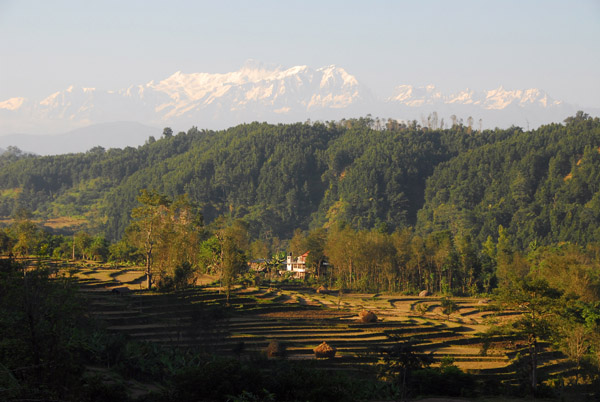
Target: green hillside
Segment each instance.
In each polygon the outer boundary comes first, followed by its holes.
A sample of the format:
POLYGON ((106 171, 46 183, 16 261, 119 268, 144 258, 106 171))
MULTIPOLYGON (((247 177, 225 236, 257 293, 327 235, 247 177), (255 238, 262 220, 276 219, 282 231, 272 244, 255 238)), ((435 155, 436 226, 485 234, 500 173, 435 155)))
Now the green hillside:
POLYGON ((456 155, 461 151, 508 136, 510 132, 468 135, 465 126, 450 130, 428 131, 415 127, 398 126, 391 130, 374 130, 372 120, 366 118, 335 123, 276 125, 254 123, 216 132, 194 129, 155 141, 151 138, 145 145, 137 148, 109 149, 96 148, 86 153, 43 157, 3 154, 0 176, 0 215, 6 218, 23 208, 33 212, 35 217, 45 219, 63 216, 86 217, 92 226, 114 240, 122 235, 140 188, 152 188, 171 196, 186 193, 199 205, 207 223, 223 213, 246 219, 255 234, 268 232, 275 236, 290 237, 294 229, 321 225, 329 219, 343 219, 362 228, 384 223, 393 228, 415 223, 416 213, 422 203, 425 179, 431 174, 435 165, 456 155))
POLYGON ((517 132, 506 140, 467 151, 447 162, 439 165, 433 175, 428 179, 423 208, 419 213, 419 226, 421 230, 430 231, 449 229, 456 233, 470 233, 482 243, 489 236, 497 236, 499 224, 504 227, 518 249, 525 249, 530 244, 552 244, 560 242, 571 242, 582 244, 599 241, 600 234, 600 121, 580 114, 567 120, 566 125, 548 125, 531 132, 517 132))
POLYGON ((600 122, 579 113, 564 125, 547 125, 529 133, 517 128, 476 131, 462 125, 436 130, 389 121, 383 125, 368 118, 323 123, 271 124, 261 123, 244 124, 222 131, 191 130, 155 140, 151 136, 146 144, 137 148, 109 149, 96 148, 86 153, 41 157, 8 152, 0 156, 0 217, 7 219, 25 208, 37 219, 68 217, 88 220, 88 230, 103 233, 111 240, 121 238, 140 189, 152 188, 171 197, 185 193, 198 205, 207 224, 222 214, 247 221, 253 236, 291 238, 294 230, 320 227, 341 221, 360 229, 379 227, 389 231, 413 225, 423 233, 447 229, 463 234, 470 233, 482 243, 489 235, 497 235, 498 225, 503 225, 519 247, 524 247, 534 240, 547 243, 562 241, 588 242, 598 238, 599 214, 598 186, 600 122))

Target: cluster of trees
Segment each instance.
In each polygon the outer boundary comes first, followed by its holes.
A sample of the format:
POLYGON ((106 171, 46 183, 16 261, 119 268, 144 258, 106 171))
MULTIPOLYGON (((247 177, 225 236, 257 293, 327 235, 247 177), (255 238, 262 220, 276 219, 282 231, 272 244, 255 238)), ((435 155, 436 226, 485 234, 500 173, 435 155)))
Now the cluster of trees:
POLYGON ((421 235, 409 229, 388 233, 381 229, 357 230, 346 224, 341 224, 325 229, 318 229, 308 232, 296 231, 289 245, 295 255, 309 251, 307 262, 311 272, 322 282, 332 284, 345 289, 362 291, 418 293, 422 290, 427 290, 431 293, 451 295, 470 295, 489 294, 500 285, 511 283, 510 274, 516 270, 528 271, 529 259, 543 255, 543 261, 535 263, 544 266, 553 263, 553 269, 544 271, 548 281, 557 286, 573 286, 567 291, 587 300, 600 299, 600 243, 596 242, 583 246, 567 243, 557 246, 540 246, 532 243, 527 250, 527 256, 511 245, 513 242, 506 230, 501 225, 495 238, 489 237, 481 246, 468 237, 456 237, 448 230, 421 235))
POLYGON ((32 220, 27 211, 20 211, 12 224, 0 229, 0 258, 17 258, 34 257, 38 259, 89 260, 122 264, 137 264, 145 266, 147 278, 146 285, 149 289, 154 285, 164 290, 181 289, 194 283, 200 273, 218 275, 228 294, 238 274, 243 271, 252 255, 261 256, 267 255, 268 249, 257 247, 258 241, 251 245, 247 224, 241 220, 233 220, 220 217, 208 227, 204 226, 203 219, 196 206, 185 195, 172 199, 153 190, 143 189, 137 198, 138 204, 130 213, 132 220, 121 240, 111 243, 101 235, 93 236, 83 230, 69 236, 53 234, 32 220))
POLYGON ((376 230, 362 230, 356 231, 348 227, 341 227, 329 231, 325 245, 325 255, 333 267, 329 274, 333 282, 351 290, 399 292, 414 294, 427 289, 430 293, 449 294, 478 294, 491 291, 495 283, 494 257, 477 251, 469 238, 457 240, 453 238, 449 232, 438 232, 423 237, 406 230, 389 234, 376 230))
POLYGON ((194 283, 199 273, 217 274, 227 291, 227 298, 236 277, 247 264, 249 249, 249 238, 246 224, 240 220, 229 222, 223 217, 214 221, 210 228, 204 227, 202 215, 186 195, 172 200, 154 190, 143 189, 137 199, 140 205, 131 211, 132 221, 123 239, 115 244, 115 249, 125 251, 118 257, 115 252, 112 257, 123 262, 134 262, 143 259, 147 278, 146 285, 149 290, 154 283, 163 290, 184 288, 194 283))
MULTIPOLYGON (((522 360, 524 368, 522 382, 523 389, 535 393, 540 381, 538 374, 538 358, 542 349, 541 342, 549 342, 562 351, 575 366, 575 378, 574 385, 577 386, 582 376, 587 384, 598 384, 600 370, 600 245, 596 243, 584 248, 571 244, 549 247, 531 247, 526 254, 505 249, 500 252, 498 272, 500 282, 497 295, 500 302, 507 308, 512 309, 520 313, 516 320, 511 322, 508 329, 520 335, 526 342, 527 350, 522 360)), ((489 332, 494 333, 503 328, 498 326, 489 332)))
POLYGON ((53 234, 30 218, 29 213, 24 212, 17 215, 12 224, 0 229, 0 255, 19 257, 50 257, 58 259, 76 259, 91 260, 102 262, 112 259, 113 255, 118 253, 118 248, 111 245, 103 235, 92 236, 89 232, 79 231, 69 236, 53 234))
POLYGON ((164 196, 153 191, 143 190, 137 200, 142 204, 131 211, 133 221, 127 231, 127 237, 124 241, 126 246, 131 245, 137 246, 137 250, 144 255, 148 289, 151 288, 155 265, 159 268, 157 273, 163 287, 178 287, 185 286, 193 273, 191 267, 196 265, 198 259, 197 246, 202 235, 202 218, 194 210, 187 197, 183 196, 173 201, 164 196))
POLYGON ((84 357, 89 350, 85 341, 92 325, 84 305, 77 296, 76 288, 70 285, 69 280, 42 266, 34 270, 27 270, 10 259, 3 257, 0 261, 0 332, 2 341, 0 343, 0 400, 90 400, 86 390, 90 387, 82 377, 86 361, 84 357))

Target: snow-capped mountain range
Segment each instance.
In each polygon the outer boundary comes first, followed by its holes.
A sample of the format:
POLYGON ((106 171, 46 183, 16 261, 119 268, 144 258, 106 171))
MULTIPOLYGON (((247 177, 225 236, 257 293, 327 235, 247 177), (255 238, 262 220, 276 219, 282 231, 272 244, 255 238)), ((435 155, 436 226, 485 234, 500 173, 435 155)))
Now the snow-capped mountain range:
POLYGON ((185 130, 193 125, 202 128, 223 128, 250 121, 287 122, 311 120, 329 120, 370 115, 407 121, 416 119, 420 124, 432 111, 448 121, 451 114, 466 120, 470 116, 476 121, 482 120, 484 127, 517 125, 532 128, 545 123, 562 120, 576 111, 575 107, 553 99, 540 89, 511 90, 500 88, 479 92, 468 89, 452 94, 443 93, 432 85, 421 87, 406 85, 397 86, 390 97, 378 97, 344 69, 333 65, 315 69, 305 66, 297 66, 290 68, 270 67, 251 61, 237 71, 228 73, 176 73, 158 82, 153 81, 116 90, 105 90, 93 88, 71 87, 37 100, 20 97, 0 100, 0 136, 15 133, 41 134, 62 132, 95 124, 122 121, 132 121, 155 127, 171 126, 177 130, 185 130))
POLYGON ((304 120, 308 118, 329 118, 329 110, 338 110, 334 117, 346 117, 346 112, 355 113, 354 106, 372 102, 369 91, 342 68, 331 66, 315 69, 304 66, 298 66, 287 69, 277 68, 267 68, 260 64, 247 64, 238 71, 224 74, 195 73, 189 74, 178 72, 159 82, 152 81, 143 85, 135 85, 119 90, 101 90, 94 88, 77 88, 72 86, 40 100, 17 98, 0 101, 0 133, 41 131, 38 127, 49 127, 49 131, 71 129, 97 123, 128 120, 156 126, 175 125, 182 129, 192 126, 219 128, 230 126, 246 121, 266 120, 274 122, 304 120))
POLYGON ((533 106, 545 108, 558 108, 562 106, 562 102, 550 98, 545 92, 538 89, 516 90, 505 90, 501 85, 499 88, 482 92, 477 92, 467 89, 454 94, 444 95, 432 85, 416 88, 410 85, 401 85, 396 88, 396 94, 388 99, 391 102, 397 102, 412 107, 420 107, 424 105, 450 104, 479 106, 483 110, 502 110, 512 105, 515 105, 523 108, 533 106))

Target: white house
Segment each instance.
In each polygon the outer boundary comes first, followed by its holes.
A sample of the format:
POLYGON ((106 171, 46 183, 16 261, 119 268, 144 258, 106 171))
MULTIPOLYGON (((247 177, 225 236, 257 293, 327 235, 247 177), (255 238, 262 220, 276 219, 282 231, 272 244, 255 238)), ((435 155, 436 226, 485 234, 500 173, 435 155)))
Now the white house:
POLYGON ((305 278, 307 270, 306 269, 306 259, 309 253, 310 252, 306 252, 294 260, 293 260, 291 252, 287 255, 286 266, 286 272, 293 272, 295 278, 305 278))

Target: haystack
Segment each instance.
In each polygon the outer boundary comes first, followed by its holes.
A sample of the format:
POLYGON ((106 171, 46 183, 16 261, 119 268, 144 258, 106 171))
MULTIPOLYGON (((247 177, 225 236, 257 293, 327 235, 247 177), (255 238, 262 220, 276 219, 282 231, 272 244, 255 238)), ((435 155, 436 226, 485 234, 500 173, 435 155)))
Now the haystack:
POLYGON ((366 323, 370 323, 377 322, 378 318, 377 318, 376 314, 369 310, 362 310, 359 315, 360 319, 361 322, 366 323))
POLYGON ((323 285, 319 286, 316 290, 316 293, 327 293, 328 291, 327 287, 326 287, 323 285))
POLYGON ((320 345, 313 349, 314 353, 317 358, 332 358, 335 356, 336 352, 336 348, 330 346, 325 342, 324 342, 320 344, 320 345))
POLYGON ((269 358, 279 357, 283 357, 285 356, 286 348, 284 344, 276 340, 271 340, 268 345, 266 349, 266 353, 269 358))
POLYGON ((428 290, 424 290, 419 293, 419 297, 425 297, 430 295, 429 291, 428 290))

